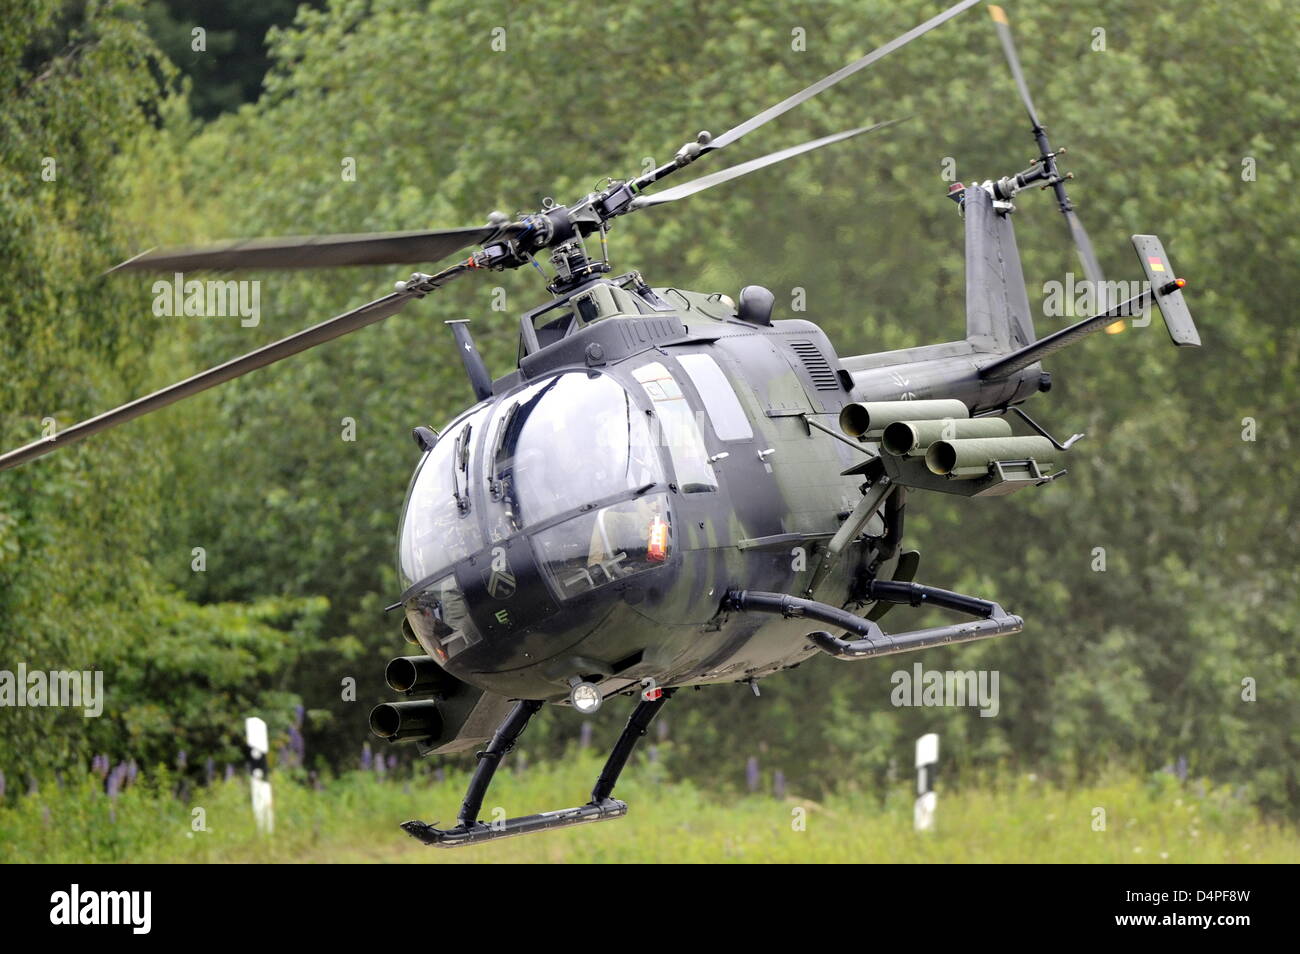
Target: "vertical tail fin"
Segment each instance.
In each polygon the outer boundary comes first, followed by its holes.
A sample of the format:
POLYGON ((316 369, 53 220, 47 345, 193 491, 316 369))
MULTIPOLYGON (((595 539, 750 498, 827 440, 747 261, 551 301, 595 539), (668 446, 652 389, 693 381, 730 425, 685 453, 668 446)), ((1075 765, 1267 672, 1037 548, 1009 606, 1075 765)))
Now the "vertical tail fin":
POLYGON ((1013 351, 1034 342, 1035 334, 1013 229, 1009 215, 996 207, 992 195, 984 188, 973 186, 964 191, 962 202, 965 218, 967 339, 977 351, 1003 353, 1013 351))

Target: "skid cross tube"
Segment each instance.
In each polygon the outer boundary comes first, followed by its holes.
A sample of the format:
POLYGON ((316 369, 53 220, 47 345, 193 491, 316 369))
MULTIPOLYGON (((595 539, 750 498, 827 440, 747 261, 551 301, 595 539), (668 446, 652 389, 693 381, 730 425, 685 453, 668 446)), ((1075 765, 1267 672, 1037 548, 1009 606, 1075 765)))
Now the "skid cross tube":
POLYGON ((788 618, 805 618, 831 624, 858 635, 860 639, 846 640, 824 631, 811 632, 807 637, 819 649, 838 659, 855 660, 913 651, 937 645, 961 643, 1021 632, 1023 619, 1006 612, 996 603, 921 584, 873 580, 867 587, 867 595, 874 600, 915 605, 931 604, 981 618, 974 621, 896 634, 885 634, 876 623, 832 605, 779 593, 736 590, 728 591, 722 607, 729 610, 778 614, 788 618))

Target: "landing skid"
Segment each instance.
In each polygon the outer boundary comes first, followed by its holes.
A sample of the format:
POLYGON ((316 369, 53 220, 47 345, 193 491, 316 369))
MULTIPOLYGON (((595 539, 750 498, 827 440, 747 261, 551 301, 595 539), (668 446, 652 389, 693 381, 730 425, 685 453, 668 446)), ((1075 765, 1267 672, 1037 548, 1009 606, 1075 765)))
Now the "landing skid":
POLYGON ((1017 633, 1023 629, 1023 619, 1008 613, 996 603, 913 582, 877 581, 866 584, 865 597, 882 602, 908 604, 915 606, 926 604, 953 610, 977 618, 974 622, 960 623, 897 634, 887 634, 874 622, 828 604, 780 593, 734 590, 727 592, 722 608, 731 611, 771 613, 789 618, 805 618, 827 623, 858 635, 859 639, 845 640, 822 630, 810 633, 807 639, 824 652, 840 660, 857 660, 917 650, 939 645, 961 643, 1017 633))
POLYGON ((487 790, 500 763, 516 742, 531 718, 544 704, 538 700, 521 700, 496 731, 486 750, 478 754, 478 762, 460 809, 455 827, 444 830, 416 819, 400 825, 408 834, 426 844, 447 848, 479 843, 541 831, 592 823, 621 817, 627 813, 627 804, 612 797, 615 784, 637 742, 646 732, 651 721, 674 691, 660 689, 656 698, 640 701, 615 744, 593 789, 590 801, 585 805, 485 823, 477 819, 487 790))

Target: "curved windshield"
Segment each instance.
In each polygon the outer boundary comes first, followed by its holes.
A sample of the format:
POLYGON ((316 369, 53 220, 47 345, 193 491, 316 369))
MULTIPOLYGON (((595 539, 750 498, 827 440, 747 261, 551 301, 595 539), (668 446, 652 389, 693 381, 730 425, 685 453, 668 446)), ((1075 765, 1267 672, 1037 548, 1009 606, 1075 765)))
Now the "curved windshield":
POLYGON ((477 516, 473 513, 471 479, 471 459, 479 428, 487 416, 485 408, 452 424, 420 462, 408 491, 399 537, 398 564, 405 588, 485 546, 477 516))
POLYGON ((499 403, 488 424, 484 471, 491 504, 488 515, 490 536, 494 541, 559 514, 622 492, 648 487, 664 479, 646 416, 619 382, 606 375, 572 371, 537 383, 499 403))

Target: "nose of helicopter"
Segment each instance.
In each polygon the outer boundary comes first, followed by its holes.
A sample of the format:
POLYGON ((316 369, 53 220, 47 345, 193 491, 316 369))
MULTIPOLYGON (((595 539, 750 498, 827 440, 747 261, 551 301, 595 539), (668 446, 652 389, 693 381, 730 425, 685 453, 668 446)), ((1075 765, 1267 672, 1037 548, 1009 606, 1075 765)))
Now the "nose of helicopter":
POLYGON ((672 530, 662 455, 648 424, 648 412, 616 376, 597 372, 566 372, 522 386, 471 409, 448 426, 421 459, 407 496, 399 538, 398 569, 407 588, 402 600, 411 626, 430 655, 445 665, 493 672, 530 666, 553 656, 581 638, 627 577, 664 567, 672 552, 672 530))
POLYGON ((672 530, 666 493, 647 493, 581 512, 483 548, 452 565, 447 572, 409 592, 404 604, 411 626, 425 649, 441 663, 473 668, 512 669, 540 663, 577 642, 624 597, 628 579, 667 566, 673 553, 672 530), (561 622, 549 625, 557 615, 561 622))

